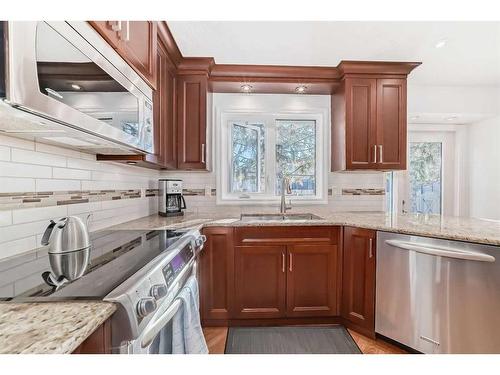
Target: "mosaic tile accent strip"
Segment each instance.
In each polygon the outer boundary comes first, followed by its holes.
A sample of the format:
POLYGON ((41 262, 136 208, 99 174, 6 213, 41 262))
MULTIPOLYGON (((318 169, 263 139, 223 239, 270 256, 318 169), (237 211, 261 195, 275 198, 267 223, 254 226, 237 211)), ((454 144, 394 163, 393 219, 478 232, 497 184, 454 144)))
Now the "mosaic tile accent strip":
POLYGON ((217 195, 216 192, 217 192, 215 188, 212 188, 211 191, 211 196, 216 196, 217 195))
POLYGON ((385 195, 385 189, 370 189, 363 188, 359 189, 342 189, 342 195, 385 195))
POLYGON ((145 197, 150 197, 159 196, 159 189, 146 189, 145 192, 145 197))
POLYGON ((193 189, 185 188, 187 189, 183 189, 183 195, 188 196, 205 196, 205 189, 193 189))
MULTIPOLYGON (((67 191, 45 192, 4 193, 0 193, 0 211, 5 210, 12 210, 26 208, 45 207, 84 203, 99 201, 104 201, 139 198, 142 196, 140 188, 131 190, 108 190, 86 191, 67 191)), ((146 194, 145 196, 155 196, 146 194)))

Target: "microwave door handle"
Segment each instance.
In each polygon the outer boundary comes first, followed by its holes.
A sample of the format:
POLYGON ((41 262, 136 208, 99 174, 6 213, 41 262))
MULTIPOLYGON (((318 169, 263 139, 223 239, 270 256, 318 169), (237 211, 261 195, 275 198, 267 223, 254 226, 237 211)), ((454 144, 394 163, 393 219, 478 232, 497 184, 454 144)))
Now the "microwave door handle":
POLYGON ((186 209, 187 207, 186 208, 186 203, 185 199, 183 195, 181 195, 180 198, 181 201, 182 199, 182 204, 181 209, 186 209))
POLYGON ((397 240, 386 240, 385 243, 391 246, 406 250, 414 251, 425 254, 445 257, 472 261, 495 262, 495 257, 487 254, 465 250, 456 249, 449 247, 426 244, 421 244, 397 240))

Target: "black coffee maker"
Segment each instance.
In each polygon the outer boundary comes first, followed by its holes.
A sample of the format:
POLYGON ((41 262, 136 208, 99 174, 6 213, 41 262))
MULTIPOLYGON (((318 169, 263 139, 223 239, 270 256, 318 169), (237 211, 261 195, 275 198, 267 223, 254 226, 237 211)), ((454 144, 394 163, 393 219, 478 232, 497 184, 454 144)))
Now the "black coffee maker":
POLYGON ((184 198, 182 194, 182 180, 178 179, 159 179, 159 216, 179 216, 184 214, 182 210, 186 208, 186 203, 184 198))

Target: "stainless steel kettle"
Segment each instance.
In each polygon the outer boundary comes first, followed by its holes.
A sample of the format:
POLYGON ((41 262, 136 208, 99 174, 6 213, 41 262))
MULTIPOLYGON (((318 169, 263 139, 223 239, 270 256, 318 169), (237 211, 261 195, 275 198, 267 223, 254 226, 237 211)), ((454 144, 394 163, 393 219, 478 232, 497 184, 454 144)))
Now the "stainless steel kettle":
POLYGON ((41 242, 43 246, 49 246, 48 253, 52 272, 45 272, 42 276, 46 283, 57 288, 66 282, 75 280, 82 276, 89 265, 90 257, 91 244, 86 223, 79 217, 69 216, 60 219, 56 221, 51 220, 43 235, 41 242))

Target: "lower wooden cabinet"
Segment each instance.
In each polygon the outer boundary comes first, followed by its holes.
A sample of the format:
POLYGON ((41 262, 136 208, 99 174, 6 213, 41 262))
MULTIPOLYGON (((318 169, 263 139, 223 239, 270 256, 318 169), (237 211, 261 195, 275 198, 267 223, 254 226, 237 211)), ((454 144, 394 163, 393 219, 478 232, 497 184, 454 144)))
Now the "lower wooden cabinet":
POLYGON ((112 354, 111 333, 111 322, 112 321, 108 320, 100 326, 81 344, 71 353, 73 354, 112 354))
POLYGON ((374 336, 375 314, 375 282, 376 260, 376 232, 372 230, 348 227, 344 227, 343 256, 343 264, 342 295, 341 312, 343 319, 361 329, 366 334, 374 336))
POLYGON ((277 318, 285 316, 286 308, 286 247, 282 246, 236 246, 235 251, 235 318, 277 318))
POLYGON ((234 293, 234 259, 233 234, 233 228, 227 227, 210 227, 203 230, 203 234, 207 236, 207 241, 204 249, 200 255, 199 266, 199 275, 201 314, 202 321, 205 322, 212 320, 226 320, 231 318, 231 311, 233 303, 234 293))
POLYGON ((287 288, 287 308, 286 315, 290 317, 323 316, 331 316, 338 315, 337 302, 338 278, 338 250, 337 245, 313 245, 306 244, 298 245, 288 246, 287 288))

